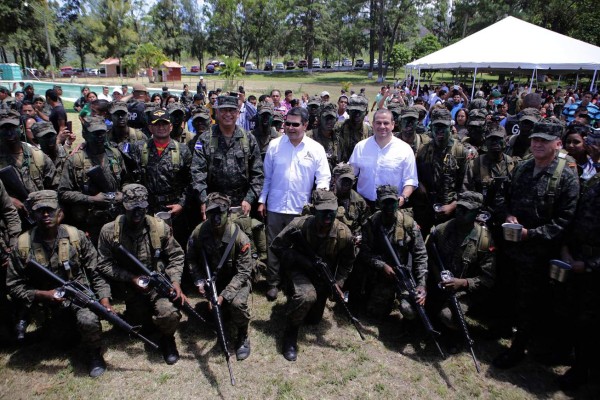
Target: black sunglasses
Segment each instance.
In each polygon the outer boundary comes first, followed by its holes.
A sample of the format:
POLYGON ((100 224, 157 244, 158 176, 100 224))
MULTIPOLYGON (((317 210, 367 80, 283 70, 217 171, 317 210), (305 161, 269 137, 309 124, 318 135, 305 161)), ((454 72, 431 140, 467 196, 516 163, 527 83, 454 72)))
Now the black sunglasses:
POLYGON ((296 127, 296 128, 301 126, 302 124, 298 122, 290 122, 286 121, 284 122, 285 126, 291 126, 296 127))

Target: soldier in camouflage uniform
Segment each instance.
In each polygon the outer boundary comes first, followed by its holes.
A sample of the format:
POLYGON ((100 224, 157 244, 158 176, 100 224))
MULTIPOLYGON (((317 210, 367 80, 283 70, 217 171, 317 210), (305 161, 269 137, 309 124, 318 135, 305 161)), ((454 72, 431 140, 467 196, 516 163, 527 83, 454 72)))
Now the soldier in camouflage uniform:
POLYGON ((466 312, 475 306, 485 308, 491 297, 496 275, 496 267, 494 253, 494 242, 487 228, 483 225, 476 222, 477 217, 483 204, 483 196, 478 192, 465 191, 458 196, 455 218, 436 226, 432 230, 428 240, 435 244, 444 266, 437 265, 437 258, 429 258, 430 271, 435 271, 430 287, 427 308, 431 315, 439 315, 441 321, 452 333, 448 338, 452 347, 462 339, 456 319, 452 318, 452 313, 448 304, 448 292, 454 292, 459 298, 462 310, 466 312), (440 272, 443 268, 450 271, 454 277, 449 280, 441 282, 440 272))
POLYGON ((377 188, 377 201, 380 209, 367 219, 362 229, 362 241, 360 247, 359 259, 363 262, 366 268, 365 277, 369 282, 366 286, 370 288, 367 294, 366 309, 367 314, 376 318, 383 318, 391 313, 395 298, 400 299, 400 310, 403 316, 408 319, 414 319, 416 315, 414 310, 406 298, 407 293, 398 293, 395 273, 391 265, 393 260, 386 247, 382 237, 382 227, 395 250, 401 263, 406 266, 412 258, 412 274, 414 278, 421 304, 425 304, 426 295, 427 267, 427 253, 420 229, 410 214, 399 210, 398 191, 397 187, 392 185, 382 185, 377 188))
POLYGON ((400 138, 401 124, 401 118, 402 112, 404 108, 399 102, 392 102, 388 104, 387 109, 392 113, 394 125, 393 134, 398 138, 400 138))
POLYGON ((352 270, 355 256, 352 234, 347 226, 336 219, 338 203, 334 193, 318 188, 314 197, 315 215, 303 216, 296 218, 278 234, 271 244, 271 249, 281 263, 288 300, 287 305, 287 318, 283 346, 283 355, 289 361, 295 361, 297 357, 297 339, 299 327, 303 322, 317 324, 322 318, 327 298, 330 294, 328 283, 319 274, 312 260, 298 248, 296 235, 298 231, 314 252, 326 262, 336 281, 339 290, 352 270))
POLYGON ((187 259, 191 274, 201 294, 205 295, 204 281, 207 277, 205 271, 204 257, 205 255, 213 276, 216 280, 218 301, 223 308, 230 313, 231 321, 237 332, 237 338, 235 347, 237 360, 243 360, 249 357, 251 350, 248 330, 250 319, 249 297, 251 290, 251 276, 253 268, 252 250, 250 241, 246 234, 234 224, 230 217, 230 210, 231 202, 228 197, 216 192, 207 195, 207 205, 206 210, 207 220, 199 225, 193 232, 188 242, 187 251, 187 259), (220 267, 219 262, 228 244, 232 240, 236 241, 224 264, 220 267), (235 230, 238 234, 233 238, 235 230))
POLYGON ((18 252, 13 258, 8 270, 6 283, 12 298, 29 308, 36 303, 44 303, 62 326, 64 319, 74 318, 78 330, 89 353, 89 375, 95 378, 105 372, 106 366, 100 350, 101 342, 101 325, 98 317, 88 309, 65 303, 65 299, 56 296, 57 283, 50 280, 44 275, 31 267, 27 267, 27 263, 31 258, 67 281, 72 280, 92 289, 102 305, 110 310, 110 289, 97 267, 97 252, 85 233, 70 226, 61 224, 63 213, 58 203, 58 197, 56 191, 45 190, 31 193, 27 200, 28 206, 37 223, 36 227, 20 236, 17 244, 18 252))
POLYGON ((127 173, 121 153, 115 148, 108 145, 106 140, 107 128, 103 117, 92 117, 87 120, 83 130, 84 143, 80 145, 78 149, 70 155, 64 168, 58 187, 59 197, 63 205, 69 209, 68 220, 75 226, 89 233, 91 239, 93 243, 97 242, 98 235, 103 225, 112 220, 118 215, 122 197, 120 190, 127 173), (107 187, 102 188, 99 181, 94 182, 88 175, 89 171, 96 166, 100 166, 107 187))
POLYGON ((479 155, 484 154, 486 150, 484 144, 485 134, 488 129, 487 120, 488 112, 483 109, 474 109, 469 112, 467 126, 468 134, 462 141, 468 148, 472 148, 470 159, 475 158, 479 155))
POLYGON ((119 150, 123 159, 127 170, 138 180, 139 167, 136 163, 133 154, 134 146, 136 142, 148 139, 141 129, 135 129, 128 126, 129 114, 126 102, 112 102, 109 111, 112 122, 112 126, 108 132, 108 139, 111 146, 119 150))
POLYGON ((483 91, 477 91, 475 94, 475 99, 470 102, 468 106, 468 110, 470 111, 476 109, 486 109, 487 107, 487 102, 484 98, 485 95, 483 91))
POLYGON ((306 136, 310 137, 316 141, 324 147, 330 169, 331 171, 337 164, 341 155, 341 151, 339 139, 334 130, 337 119, 337 104, 326 102, 321 105, 318 116, 319 124, 318 128, 306 133, 306 136))
POLYGON ((338 204, 337 219, 345 224, 351 231, 355 239, 361 234, 362 226, 369 214, 369 209, 365 199, 352 188, 356 179, 351 164, 340 163, 333 168, 332 179, 332 187, 331 189, 338 199, 338 204))
POLYGON ((180 243, 186 243, 189 231, 186 217, 183 212, 188 196, 191 191, 191 177, 190 170, 192 159, 192 155, 188 147, 172 138, 170 134, 173 125, 170 121, 170 113, 159 108, 152 113, 148 128, 152 135, 152 138, 136 143, 132 152, 134 160, 140 168, 140 181, 147 189, 149 193, 149 205, 148 212, 152 215, 162 211, 168 211, 171 216, 171 224, 175 238, 180 243))
POLYGON ((514 172, 507 203, 508 214, 506 223, 521 224, 521 241, 507 243, 507 251, 512 262, 516 265, 518 298, 517 325, 518 330, 510 349, 496 358, 493 363, 497 368, 511 368, 522 360, 533 339, 547 338, 552 330, 547 329, 550 319, 550 288, 548 276, 549 259, 557 258, 560 243, 568 226, 575 214, 579 192, 579 183, 577 174, 566 165, 566 159, 560 155, 562 128, 560 124, 546 123, 538 123, 534 127, 530 136, 533 158, 521 163, 514 172))
MULTIPOLYGON (((600 212, 600 172, 584 183, 582 193, 579 200, 577 211, 566 235, 566 240, 561 253, 561 259, 571 265, 573 269, 567 282, 568 288, 569 320, 565 325, 571 328, 570 336, 575 350, 575 359, 572 367, 559 380, 560 387, 564 390, 572 390, 588 382, 590 370, 597 364, 598 346, 597 333, 600 328, 600 301, 598 288, 600 284, 600 212)), ((592 132, 588 137, 586 149, 592 158, 597 160, 600 155, 600 135, 592 132)))
POLYGON ((184 130, 186 113, 186 109, 179 103, 170 103, 167 105, 167 109, 170 121, 172 125, 171 136, 173 139, 181 143, 186 143, 188 139, 184 135, 184 130))
POLYGON ((176 293, 174 301, 183 303, 186 299, 181 290, 180 286, 184 265, 184 251, 174 238, 168 225, 160 219, 146 215, 149 205, 147 188, 138 184, 130 184, 123 187, 123 205, 126 212, 102 227, 98 245, 98 268, 104 276, 114 281, 128 283, 126 290, 126 314, 134 324, 154 325, 161 334, 161 348, 165 362, 170 365, 176 363, 179 358, 174 336, 181 318, 181 313, 169 299, 158 294, 155 289, 141 290, 139 284, 140 272, 122 262, 117 249, 120 244, 134 255, 138 260, 150 269, 163 273, 171 281, 176 293))
POLYGON ((32 133, 40 147, 40 148, 53 162, 56 170, 54 180, 52 187, 57 187, 65 164, 68 157, 68 152, 65 148, 65 146, 57 143, 57 134, 51 122, 37 122, 32 125, 31 129, 32 133))
POLYGON ((282 128, 285 118, 284 114, 279 110, 275 110, 273 116, 273 120, 272 125, 275 130, 281 134, 283 132, 282 128))
POLYGON ((210 110, 203 106, 198 106, 191 110, 191 116, 192 126, 195 132, 196 133, 186 132, 186 138, 189 133, 190 136, 187 144, 193 154, 195 145, 201 134, 209 130, 211 125, 210 110))
POLYGON ((318 115, 321 103, 321 97, 316 95, 310 97, 307 103, 307 108, 309 115, 309 121, 307 129, 309 130, 318 129, 319 124, 318 115))
MULTIPOLYGON (((26 191, 30 193, 36 191, 55 188, 55 178, 56 170, 51 159, 39 149, 24 142, 20 142, 21 130, 20 132, 19 115, 14 111, 0 111, 0 169, 10 166, 16 170, 26 191)), ((25 228, 29 226, 26 219, 27 211, 22 201, 15 197, 16 193, 11 193, 8 183, 4 182, 13 203, 18 210, 25 228)))
MULTIPOLYGON (((195 194, 204 208, 207 195, 212 192, 219 192, 229 196, 234 206, 242 206, 244 214, 248 214, 261 192, 264 179, 262 168, 263 166, 259 147, 255 136, 236 125, 237 117, 239 113, 237 98, 232 96, 219 96, 217 100, 217 124, 212 126, 210 131, 203 133, 196 143, 191 167, 195 194)), ((202 220, 206 219, 203 214, 202 220)))
POLYGON ((464 178, 468 151, 459 141, 452 138, 450 134, 451 117, 449 111, 444 108, 432 110, 432 126, 433 140, 422 147, 416 157, 419 185, 413 196, 413 207, 416 220, 424 231, 428 231, 433 225, 450 219, 456 206, 457 195, 461 190, 464 178), (434 205, 439 205, 434 209, 434 205))
POLYGON ((530 154, 530 134, 535 123, 539 122, 541 118, 539 110, 534 108, 526 108, 520 112, 518 128, 519 135, 512 135, 509 139, 505 152, 508 155, 519 161, 530 154))
POLYGON ((431 136, 428 127, 425 126, 423 122, 425 118, 427 115, 427 109, 421 104, 415 104, 413 107, 418 110, 419 120, 418 118, 418 123, 416 129, 416 133, 419 134, 425 134, 425 136, 429 137, 431 136))
POLYGON ((266 102, 262 102, 257 109, 257 121, 255 127, 252 132, 256 139, 260 148, 261 158, 263 163, 270 141, 282 135, 273 127, 273 119, 274 111, 272 103, 266 102))
POLYGON ((419 111, 417 107, 408 107, 403 110, 399 122, 399 132, 396 136, 411 146, 415 155, 420 151, 423 146, 431 141, 431 139, 427 133, 418 133, 417 130, 419 122, 419 111))
POLYGON ((334 130, 334 135, 337 136, 340 143, 340 156, 337 162, 348 162, 356 144, 361 141, 373 135, 372 127, 363 121, 368 111, 368 101, 362 96, 350 97, 347 109, 349 117, 346 121, 336 123, 334 130))

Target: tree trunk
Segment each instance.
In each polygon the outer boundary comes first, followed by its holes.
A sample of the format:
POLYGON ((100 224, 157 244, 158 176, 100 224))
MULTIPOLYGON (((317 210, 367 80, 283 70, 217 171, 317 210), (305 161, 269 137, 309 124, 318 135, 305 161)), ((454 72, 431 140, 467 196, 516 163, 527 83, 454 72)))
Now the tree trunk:
POLYGON ((376 4, 376 0, 370 0, 370 17, 371 23, 369 33, 369 58, 370 56, 369 65, 369 69, 368 78, 372 80, 373 72, 373 62, 375 54, 375 34, 376 8, 377 10, 376 4))
POLYGON ((380 0, 379 17, 379 27, 378 50, 379 54, 378 61, 378 77, 377 82, 380 83, 384 81, 383 76, 383 54, 384 32, 384 24, 383 26, 384 18, 384 11, 383 6, 384 0, 380 0))

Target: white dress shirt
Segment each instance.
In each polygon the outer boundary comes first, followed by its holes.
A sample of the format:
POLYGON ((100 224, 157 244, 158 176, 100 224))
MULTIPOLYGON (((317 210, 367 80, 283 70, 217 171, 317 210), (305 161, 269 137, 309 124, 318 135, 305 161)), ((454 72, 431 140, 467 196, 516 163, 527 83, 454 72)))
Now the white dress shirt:
POLYGON ((394 136, 385 147, 381 148, 376 141, 374 135, 357 143, 348 162, 353 166, 354 174, 358 177, 357 186, 357 192, 367 199, 373 201, 377 200, 376 188, 381 185, 388 184, 396 186, 400 194, 405 186, 411 186, 418 187, 418 179, 414 154, 410 146, 394 136))
POLYGON ((284 135, 270 142, 264 159, 264 182, 263 189, 259 198, 259 203, 267 203, 267 211, 285 214, 300 214, 304 205, 309 203, 313 184, 316 180, 316 188, 329 189, 331 175, 325 151, 322 145, 305 135, 297 146, 292 145, 288 136, 284 135))

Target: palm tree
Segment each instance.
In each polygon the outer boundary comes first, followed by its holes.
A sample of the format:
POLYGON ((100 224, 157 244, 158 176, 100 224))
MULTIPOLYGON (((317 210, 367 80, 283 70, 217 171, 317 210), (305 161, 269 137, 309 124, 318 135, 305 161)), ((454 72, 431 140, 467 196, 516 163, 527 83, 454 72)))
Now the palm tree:
POLYGON ((236 58, 226 58, 224 62, 225 62, 225 66, 221 68, 220 73, 225 79, 225 86, 224 84, 226 90, 233 87, 233 82, 235 78, 241 76, 245 73, 245 69, 240 65, 240 60, 236 58))

